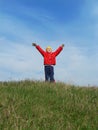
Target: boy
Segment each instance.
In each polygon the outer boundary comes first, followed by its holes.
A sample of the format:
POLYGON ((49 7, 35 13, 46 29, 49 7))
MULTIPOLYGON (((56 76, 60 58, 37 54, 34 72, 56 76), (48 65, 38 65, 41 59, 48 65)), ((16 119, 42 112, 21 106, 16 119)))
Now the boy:
POLYGON ((54 65, 56 65, 56 57, 62 50, 64 46, 64 44, 63 44, 59 47, 58 48, 56 51, 52 52, 52 49, 49 45, 46 49, 46 51, 43 50, 40 46, 35 43, 32 43, 32 46, 36 47, 36 48, 41 54, 44 58, 44 65, 45 77, 45 81, 55 82, 54 77, 54 65))

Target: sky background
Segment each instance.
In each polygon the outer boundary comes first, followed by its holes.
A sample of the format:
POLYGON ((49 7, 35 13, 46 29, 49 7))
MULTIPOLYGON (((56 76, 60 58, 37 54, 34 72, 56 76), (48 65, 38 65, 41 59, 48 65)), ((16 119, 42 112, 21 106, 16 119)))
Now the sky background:
POLYGON ((67 83, 79 85, 94 85, 98 86, 98 0, 0 0, 0 81, 19 80, 25 79, 38 80, 44 80, 44 73, 43 58, 35 48, 31 46, 34 41, 44 49, 49 45, 55 50, 64 42, 65 46, 63 50, 57 58, 57 63, 54 69, 55 71, 55 77, 56 81, 61 81, 67 83))

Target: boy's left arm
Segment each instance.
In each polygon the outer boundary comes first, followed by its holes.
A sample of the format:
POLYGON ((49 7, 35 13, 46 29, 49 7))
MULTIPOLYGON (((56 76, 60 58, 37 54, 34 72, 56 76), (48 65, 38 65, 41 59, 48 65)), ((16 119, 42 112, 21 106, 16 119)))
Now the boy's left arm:
POLYGON ((56 56, 63 50, 64 44, 63 44, 54 52, 55 56, 56 56))

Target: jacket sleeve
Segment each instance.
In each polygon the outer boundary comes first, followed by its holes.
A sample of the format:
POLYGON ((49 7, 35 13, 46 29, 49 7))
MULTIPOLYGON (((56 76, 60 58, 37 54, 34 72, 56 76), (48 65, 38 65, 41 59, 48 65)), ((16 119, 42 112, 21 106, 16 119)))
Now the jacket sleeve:
POLYGON ((45 52, 38 44, 36 47, 36 49, 42 54, 40 55, 44 56, 45 52))
POLYGON ((63 47, 61 46, 54 52, 55 56, 57 56, 63 49, 63 47))

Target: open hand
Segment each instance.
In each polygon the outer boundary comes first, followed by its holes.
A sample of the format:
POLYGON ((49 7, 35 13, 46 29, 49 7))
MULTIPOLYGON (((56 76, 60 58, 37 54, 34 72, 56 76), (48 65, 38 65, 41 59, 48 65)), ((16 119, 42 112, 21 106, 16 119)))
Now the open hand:
POLYGON ((36 47, 38 45, 35 43, 31 43, 33 44, 31 45, 36 47))
POLYGON ((64 44, 60 45, 63 47, 64 47, 64 44))

